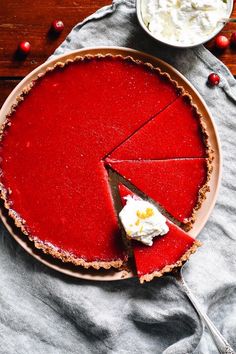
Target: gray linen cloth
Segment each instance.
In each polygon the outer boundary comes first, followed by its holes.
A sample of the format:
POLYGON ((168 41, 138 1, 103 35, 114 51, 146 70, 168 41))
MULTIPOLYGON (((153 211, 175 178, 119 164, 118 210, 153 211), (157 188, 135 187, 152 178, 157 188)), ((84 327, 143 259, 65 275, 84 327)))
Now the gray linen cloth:
MULTIPOLYGON (((151 353, 178 354, 197 353, 202 354, 217 353, 216 348, 178 284, 171 275, 141 286, 136 279, 126 280, 111 283, 83 281, 67 277, 49 269, 32 258, 21 249, 1 225, 0 251, 0 354, 22 354, 113 353, 151 353)), ((185 269, 184 274, 188 284, 197 296, 205 310, 228 341, 236 350, 236 258, 235 253, 236 197, 235 192, 236 158, 235 154, 236 136, 236 82, 225 66, 202 46, 189 50, 172 49, 156 44, 139 28, 135 14, 135 3, 131 1, 116 0, 112 6, 105 7, 76 26, 54 55, 64 53, 74 49, 91 46, 108 46, 114 45, 130 47, 145 51, 163 59, 170 63, 186 76, 204 97, 213 115, 219 131, 224 159, 222 184, 216 206, 206 226, 198 238, 205 244, 191 259, 185 269), (219 72, 221 79, 220 87, 210 88, 206 85, 207 75, 212 71, 219 72)))

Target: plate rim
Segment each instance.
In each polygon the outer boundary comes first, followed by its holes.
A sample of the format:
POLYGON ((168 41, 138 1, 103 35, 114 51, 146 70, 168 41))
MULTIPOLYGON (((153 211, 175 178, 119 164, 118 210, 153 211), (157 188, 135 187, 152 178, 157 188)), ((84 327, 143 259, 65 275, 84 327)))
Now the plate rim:
MULTIPOLYGON (((93 46, 74 50, 63 54, 62 54, 50 59, 34 69, 22 80, 18 84, 9 95, 2 106, 0 112, 0 126, 4 122, 7 112, 8 114, 12 105, 24 88, 38 76, 38 74, 44 72, 47 67, 52 67, 56 63, 61 61, 64 62, 68 59, 78 56, 82 56, 90 54, 106 54, 131 56, 146 62, 150 62, 156 66, 160 67, 162 72, 164 67, 165 70, 171 77, 176 76, 188 87, 187 92, 190 88, 191 94, 194 94, 193 100, 197 99, 201 104, 201 110, 205 111, 207 115, 207 122, 212 125, 214 138, 217 149, 217 163, 216 168, 218 172, 216 178, 216 183, 213 194, 214 194, 201 226, 196 234, 192 231, 190 231, 190 235, 196 238, 205 225, 215 205, 220 186, 222 173, 222 160, 221 145, 217 128, 212 115, 205 101, 195 87, 191 84, 187 78, 171 65, 159 58, 144 52, 130 48, 113 46, 93 46)), ((68 269, 68 264, 64 265, 57 265, 52 256, 50 260, 45 259, 47 256, 37 254, 36 250, 33 244, 29 246, 28 242, 23 239, 19 232, 15 232, 8 219, 9 217, 4 216, 3 210, 0 209, 0 216, 4 225, 10 234, 25 251, 39 261, 50 268, 67 275, 77 278, 96 281, 114 281, 127 279, 137 276, 133 272, 119 271, 112 269, 106 271, 106 274, 100 275, 97 273, 101 272, 90 268, 89 270, 80 269, 80 267, 76 267, 76 271, 68 269)))

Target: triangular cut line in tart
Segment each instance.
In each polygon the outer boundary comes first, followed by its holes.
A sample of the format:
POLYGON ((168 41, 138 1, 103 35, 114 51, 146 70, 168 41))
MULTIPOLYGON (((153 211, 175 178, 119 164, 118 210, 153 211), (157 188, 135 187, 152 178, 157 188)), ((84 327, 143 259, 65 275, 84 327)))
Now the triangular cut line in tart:
MULTIPOLYGON (((162 113, 167 109, 171 107, 181 96, 180 97, 176 97, 173 101, 170 102, 160 110, 156 112, 151 116, 150 116, 139 126, 127 136, 126 136, 124 140, 118 143, 118 145, 114 146, 111 151, 107 152, 103 158, 102 157, 102 161, 105 161, 107 157, 108 158, 112 158, 116 159, 116 156, 122 156, 123 148, 123 146, 125 151, 126 147, 126 144, 133 141, 133 138, 145 129, 148 124, 154 120, 162 113)), ((125 153, 123 158, 120 159, 125 159, 126 161, 125 153)), ((130 159, 138 159, 136 158, 130 157, 132 158, 130 159)), ((136 149, 136 146, 131 147, 136 149)), ((142 145, 145 140, 141 142, 142 145)))
POLYGON ((119 161, 108 159, 106 161, 107 165, 127 180, 134 186, 160 205, 164 209, 174 218, 184 225, 186 230, 190 229, 195 219, 195 212, 199 209, 209 190, 208 182, 210 178, 211 168, 208 159, 202 158, 196 158, 192 159, 185 159, 134 161, 119 161))
MULTIPOLYGON (((169 220, 166 221, 170 231, 165 235, 154 238, 152 246, 148 246, 136 241, 131 241, 131 246, 133 250, 137 273, 138 276, 141 283, 146 281, 150 281, 155 277, 160 277, 165 273, 171 272, 174 268, 179 267, 194 253, 201 244, 201 243, 191 237, 180 228, 169 220)), ((125 205, 127 196, 134 196, 135 194, 125 186, 123 184, 119 184, 119 191, 122 204, 125 205)))
MULTIPOLYGON (((105 166, 108 172, 109 177, 109 181, 110 187, 112 191, 113 202, 116 210, 117 211, 117 215, 119 218, 119 213, 123 207, 123 203, 121 199, 120 198, 120 186, 123 186, 132 193, 136 195, 142 199, 150 201, 151 203, 155 205, 160 212, 167 218, 177 225, 181 227, 185 227, 187 225, 184 225, 179 221, 172 216, 164 207, 160 205, 158 201, 153 199, 148 195, 144 192, 136 187, 131 181, 127 179, 116 171, 110 165, 105 163, 105 166)), ((119 226, 121 226, 120 221, 119 219, 119 226)))
POLYGON ((118 228, 104 169, 100 159, 147 121, 152 116, 177 99, 183 90, 167 75, 149 65, 134 61, 132 58, 114 57, 110 56, 79 57, 72 63, 60 64, 54 68, 49 68, 45 74, 27 87, 18 99, 19 103, 13 107, 1 131, 2 148, 1 153, 1 196, 10 215, 16 223, 39 248, 62 260, 85 266, 106 267, 115 266, 117 259, 120 265, 122 249, 114 246, 114 233, 118 228), (98 253, 92 251, 94 245, 99 249, 98 253), (94 222, 90 217, 90 213, 95 215, 94 222))
POLYGON ((171 104, 145 123, 141 128, 136 131, 114 150, 108 157, 118 160, 142 160, 153 159, 158 160, 163 159, 205 157, 210 157, 212 153, 209 143, 205 125, 202 117, 193 103, 190 96, 186 94, 180 97, 171 104))
POLYGON ((10 215, 34 243, 45 251, 62 260, 85 266, 104 267, 115 266, 116 259, 120 262, 124 248, 114 247, 114 230, 117 230, 117 223, 104 167, 100 159, 146 122, 151 117, 176 100, 184 92, 175 81, 150 65, 135 61, 131 58, 104 56, 95 57, 78 58, 72 63, 60 64, 55 68, 49 68, 45 74, 27 87, 18 99, 19 103, 13 107, 1 131, 1 192, 1 196, 10 215), (92 252, 93 245, 97 246, 99 253, 92 252), (90 218, 93 212, 96 216, 93 223, 90 218), (105 241, 106 251, 101 247, 105 241), (106 238, 103 234, 108 231, 106 238))

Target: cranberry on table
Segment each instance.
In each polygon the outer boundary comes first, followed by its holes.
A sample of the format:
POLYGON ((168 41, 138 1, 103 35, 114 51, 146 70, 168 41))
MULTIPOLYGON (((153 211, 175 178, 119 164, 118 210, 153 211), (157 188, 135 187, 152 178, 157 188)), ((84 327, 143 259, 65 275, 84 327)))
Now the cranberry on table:
POLYGON ((220 79, 219 75, 215 73, 211 73, 208 77, 208 84, 211 86, 217 86, 219 84, 220 80, 220 79))
POLYGON ((30 52, 31 46, 29 42, 27 41, 23 41, 19 43, 19 50, 21 54, 26 55, 30 52))
POLYGON ((55 20, 53 21, 51 26, 53 31, 56 33, 58 33, 58 34, 62 32, 64 28, 64 23, 60 20, 55 20))
POLYGON ((222 35, 218 35, 215 39, 215 44, 218 49, 222 49, 222 50, 227 48, 228 47, 230 42, 228 38, 226 36, 222 35))
POLYGON ((231 36, 230 41, 232 46, 236 47, 236 32, 233 32, 231 36))

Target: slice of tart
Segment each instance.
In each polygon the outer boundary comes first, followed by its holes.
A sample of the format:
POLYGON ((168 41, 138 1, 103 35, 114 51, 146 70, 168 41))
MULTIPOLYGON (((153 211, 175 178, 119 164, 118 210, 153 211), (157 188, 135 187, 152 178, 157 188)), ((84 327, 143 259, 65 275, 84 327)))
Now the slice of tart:
POLYGON ((115 150, 109 157, 116 160, 141 160, 154 159, 156 160, 163 159, 203 157, 207 157, 211 154, 208 144, 208 136, 201 116, 197 110, 196 106, 193 105, 189 96, 185 95, 180 97, 170 106, 165 109, 159 114, 152 119, 115 150))
MULTIPOLYGON (((165 273, 170 272, 175 268, 181 266, 197 249, 201 244, 200 242, 192 238, 180 228, 168 220, 166 222, 170 230, 164 235, 155 237, 152 246, 145 245, 137 241, 132 241, 132 244, 137 272, 140 282, 150 281, 155 277, 160 277, 165 273)), ((135 195, 128 188, 121 184, 120 183, 119 188, 122 204, 125 205, 127 196, 131 196, 135 195)))
POLYGON ((108 159, 106 161, 109 166, 123 177, 131 182, 137 188, 155 201, 177 220, 185 225, 187 229, 191 227, 191 225, 194 220, 196 211, 201 205, 206 196, 206 192, 209 190, 208 183, 210 172, 210 168, 208 160, 204 158, 195 158, 193 159, 153 160, 131 161, 119 161, 108 159))
POLYGON ((149 65, 137 62, 130 57, 115 56, 77 57, 73 62, 69 61, 65 64, 60 63, 53 68, 48 68, 47 72, 26 88, 11 111, 2 129, 1 140, 1 196, 10 215, 25 234, 43 251, 63 260, 87 267, 120 267, 126 258, 126 252, 119 236, 116 214, 113 204, 107 173, 102 159, 118 146, 155 115, 178 98, 183 92, 170 77, 149 65))

